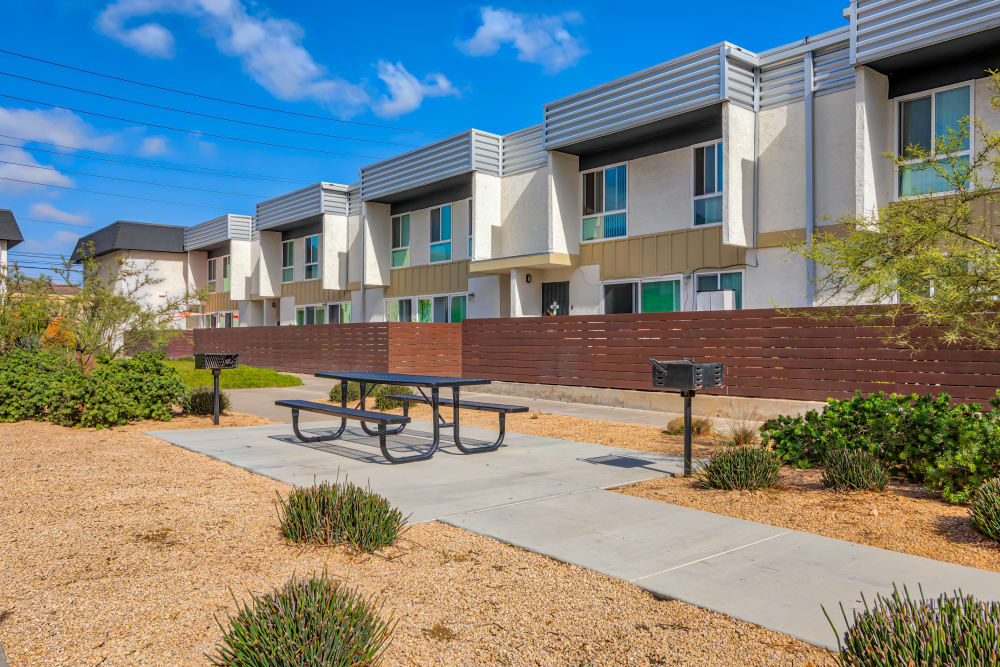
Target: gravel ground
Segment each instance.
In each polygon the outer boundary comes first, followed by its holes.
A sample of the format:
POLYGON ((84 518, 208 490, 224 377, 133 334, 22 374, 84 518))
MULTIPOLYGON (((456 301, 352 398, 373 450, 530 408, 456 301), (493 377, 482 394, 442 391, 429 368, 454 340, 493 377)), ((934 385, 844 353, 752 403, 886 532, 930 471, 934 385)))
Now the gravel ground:
MULTIPOLYGON (((111 665, 204 664, 220 634, 214 618, 233 608, 233 598, 274 588, 292 575, 327 570, 369 593, 383 596, 400 623, 385 662, 389 665, 551 664, 556 665, 617 664, 805 665, 830 663, 828 653, 777 633, 675 601, 659 601, 628 584, 438 523, 413 527, 397 546, 378 556, 359 556, 342 549, 302 548, 281 541, 273 501, 287 486, 141 434, 144 429, 205 427, 208 419, 185 417, 168 424, 150 423, 97 431, 26 422, 0 425, 0 637, 11 666, 64 664, 111 665)), ((266 420, 234 414, 224 418, 223 425, 266 424, 266 420)))
POLYGON ((616 490, 626 494, 869 545, 881 548, 988 570, 1000 571, 1000 544, 983 536, 971 527, 968 506, 948 504, 918 485, 892 482, 885 492, 837 491, 821 486, 822 471, 783 468, 777 489, 761 491, 722 491, 701 488, 695 480, 680 478, 654 480, 616 490))

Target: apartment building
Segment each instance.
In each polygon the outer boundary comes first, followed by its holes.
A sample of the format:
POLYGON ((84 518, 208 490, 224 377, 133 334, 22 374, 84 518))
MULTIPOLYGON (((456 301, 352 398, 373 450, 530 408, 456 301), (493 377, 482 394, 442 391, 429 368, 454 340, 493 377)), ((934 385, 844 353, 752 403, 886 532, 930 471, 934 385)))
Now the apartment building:
POLYGON ((8 263, 8 251, 23 241, 23 236, 14 215, 10 209, 0 209, 0 274, 6 274, 8 263))
MULTIPOLYGON (((842 28, 756 54, 726 41, 542 105, 540 124, 503 135, 472 129, 362 168, 354 186, 320 183, 258 204, 241 265, 241 287, 228 287, 229 301, 206 305, 206 313, 232 313, 240 325, 329 324, 366 321, 459 321, 468 317, 520 316, 706 310, 816 305, 816 268, 783 245, 837 228, 838 218, 871 211, 901 198, 941 192, 933 172, 916 168, 898 173, 886 156, 914 143, 931 149, 935 138, 968 116, 1000 128, 1000 115, 992 110, 985 70, 1000 67, 1000 0, 851 0, 842 28)), ((236 238, 230 234, 228 250, 207 250, 207 259, 229 257, 228 269, 236 279, 236 238)), ((187 244, 184 252, 206 252, 207 245, 187 244)))

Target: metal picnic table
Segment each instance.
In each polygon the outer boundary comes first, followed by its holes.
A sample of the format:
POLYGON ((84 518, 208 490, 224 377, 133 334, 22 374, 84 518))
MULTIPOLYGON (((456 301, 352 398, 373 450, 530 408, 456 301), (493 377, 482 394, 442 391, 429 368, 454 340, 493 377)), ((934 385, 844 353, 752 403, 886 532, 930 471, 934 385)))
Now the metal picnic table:
MULTIPOLYGON (((451 427, 455 444, 461 452, 468 454, 495 450, 501 445, 504 436, 503 429, 497 442, 489 446, 469 447, 462 442, 460 435, 460 387, 491 384, 491 380, 482 378, 445 377, 381 372, 349 372, 327 371, 314 373, 316 377, 338 380, 341 384, 341 404, 346 407, 348 382, 357 382, 360 387, 359 409, 365 411, 365 401, 372 389, 378 385, 415 387, 432 410, 433 440, 427 452, 407 457, 394 457, 384 450, 384 455, 393 463, 416 461, 430 459, 438 449, 441 429, 451 427), (447 423, 440 415, 441 398, 440 393, 441 388, 451 388, 452 394, 453 420, 447 423), (430 397, 425 393, 425 389, 430 389, 430 397)), ((335 434, 323 439, 336 439, 342 435, 346 427, 346 420, 342 419, 341 426, 335 434)), ((373 431, 369 425, 362 420, 361 425, 365 433, 372 436, 380 435, 378 431, 373 431)), ((402 432, 407 424, 403 423, 390 430, 384 430, 388 434, 397 434, 402 432)))

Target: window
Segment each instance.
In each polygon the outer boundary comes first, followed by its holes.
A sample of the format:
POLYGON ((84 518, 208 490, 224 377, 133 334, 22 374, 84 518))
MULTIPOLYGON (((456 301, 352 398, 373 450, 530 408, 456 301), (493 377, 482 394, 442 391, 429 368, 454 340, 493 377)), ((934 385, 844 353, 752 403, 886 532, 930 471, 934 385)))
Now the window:
POLYGON ((216 292, 217 284, 216 263, 216 259, 208 259, 208 271, 207 290, 212 293, 216 292))
POLYGON ((721 194, 723 190, 723 145, 721 141, 707 145, 694 148, 694 219, 693 224, 697 226, 722 223, 723 206, 721 194))
POLYGON ((322 305, 309 305, 296 308, 296 319, 295 324, 302 325, 325 324, 325 312, 322 305))
POLYGON ((205 315, 205 328, 231 328, 239 326, 239 319, 238 312, 225 312, 209 313, 205 315))
POLYGON ((627 232, 627 169, 625 164, 589 172, 582 173, 582 217, 582 239, 586 241, 625 236, 627 232))
POLYGON ((452 208, 450 204, 442 207, 431 210, 431 228, 430 263, 451 261, 452 217, 452 208))
POLYGON ((332 303, 328 304, 328 316, 327 321, 331 324, 339 324, 350 323, 351 319, 351 305, 348 301, 341 303, 332 303))
POLYGON ((221 258, 222 266, 222 291, 228 292, 231 288, 231 263, 230 256, 224 256, 221 258))
POLYGON ((472 200, 470 199, 468 203, 468 258, 473 259, 473 209, 472 200))
POLYGON ((305 280, 319 279, 319 259, 320 255, 319 242, 319 235, 305 237, 305 280))
POLYGON ((462 294, 426 296, 417 298, 417 316, 415 321, 422 322, 439 322, 443 323, 452 322, 460 322, 467 318, 467 294, 462 294))
MULTIPOLYGON (((957 161, 958 175, 964 178, 963 167, 969 164, 971 152, 971 123, 965 128, 969 131, 962 136, 962 119, 971 119, 971 85, 964 85, 915 96, 898 102, 898 154, 905 159, 910 159, 909 164, 900 169, 897 183, 898 196, 902 197, 953 191, 954 187, 945 177, 917 157, 922 152, 933 157, 951 150, 957 161)), ((943 158, 938 164, 947 163, 943 158)))
POLYGON ((659 278, 647 280, 604 283, 604 310, 606 314, 676 312, 682 311, 681 290, 681 278, 659 278))
POLYGON ((393 268, 409 266, 410 260, 410 254, 409 250, 410 240, 410 214, 406 214, 392 218, 391 261, 391 267, 393 268))
POLYGON ((724 273, 702 274, 695 275, 696 283, 696 293, 724 290, 731 290, 735 291, 734 306, 735 309, 742 309, 743 281, 743 276, 742 272, 722 272, 724 273))
POLYGON ((386 301, 386 320, 389 322, 408 322, 412 321, 412 300, 410 298, 386 301))
POLYGON ((282 282, 286 283, 294 281, 294 240, 284 241, 282 245, 282 282))

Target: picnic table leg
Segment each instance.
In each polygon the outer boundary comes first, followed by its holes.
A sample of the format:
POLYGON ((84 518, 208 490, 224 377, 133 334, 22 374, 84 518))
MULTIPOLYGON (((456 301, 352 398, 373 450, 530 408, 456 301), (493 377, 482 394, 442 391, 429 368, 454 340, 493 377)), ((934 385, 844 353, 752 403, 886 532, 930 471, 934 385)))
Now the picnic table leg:
MULTIPOLYGON (((360 387, 361 401, 360 399, 359 409, 365 410, 365 400, 367 396, 366 387, 366 383, 359 383, 360 387)), ((400 425, 391 429, 386 428, 386 433, 389 435, 393 435, 401 433, 405 428, 407 424, 400 424, 400 425)), ((380 435, 377 430, 372 431, 366 422, 361 422, 362 428, 366 434, 373 436, 380 435)))
POLYGON ((346 419, 341 419, 341 425, 334 434, 326 436, 306 436, 301 433, 299 426, 299 409, 293 408, 291 411, 293 431, 298 440, 307 443, 312 443, 329 441, 339 439, 342 435, 346 428, 346 419))
POLYGON ((502 445, 505 435, 505 413, 499 413, 499 438, 491 445, 486 445, 474 447, 469 447, 463 444, 460 437, 459 424, 459 415, 460 391, 458 386, 453 387, 453 403, 454 407, 453 422, 453 433, 455 444, 462 453, 467 454, 483 453, 494 451, 502 445))

